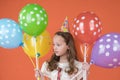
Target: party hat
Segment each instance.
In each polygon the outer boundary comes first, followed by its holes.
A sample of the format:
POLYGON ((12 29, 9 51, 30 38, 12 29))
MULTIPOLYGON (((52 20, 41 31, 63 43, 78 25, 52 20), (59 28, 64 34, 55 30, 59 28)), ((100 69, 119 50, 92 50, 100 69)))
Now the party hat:
POLYGON ((68 17, 66 15, 66 17, 63 24, 62 23, 61 30, 63 32, 69 32, 69 28, 68 17))

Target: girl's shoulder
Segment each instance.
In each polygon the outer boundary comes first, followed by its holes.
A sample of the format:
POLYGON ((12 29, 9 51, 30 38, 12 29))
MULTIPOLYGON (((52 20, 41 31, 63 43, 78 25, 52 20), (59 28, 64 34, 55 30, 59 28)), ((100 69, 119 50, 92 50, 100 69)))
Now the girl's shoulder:
POLYGON ((43 63, 41 68, 41 72, 42 72, 44 76, 46 76, 50 78, 51 76, 51 74, 49 70, 48 72, 47 65, 48 67, 48 62, 46 61, 44 62, 43 63))
POLYGON ((82 67, 82 62, 75 60, 74 64, 75 64, 76 67, 82 67))
POLYGON ((77 64, 81 64, 83 63, 77 60, 73 61, 77 64))
POLYGON ((42 67, 47 67, 48 66, 48 62, 46 60, 44 63, 43 61, 42 67))
POLYGON ((43 63, 41 67, 41 71, 45 71, 46 70, 47 71, 48 62, 47 61, 43 62, 43 63))

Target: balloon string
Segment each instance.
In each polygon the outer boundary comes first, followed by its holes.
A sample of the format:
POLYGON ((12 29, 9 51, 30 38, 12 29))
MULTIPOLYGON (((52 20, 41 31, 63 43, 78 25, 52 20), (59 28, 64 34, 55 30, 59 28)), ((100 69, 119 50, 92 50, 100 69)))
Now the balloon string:
POLYGON ((35 64, 30 56, 28 55, 29 58, 35 69, 35 64))
MULTIPOLYGON (((29 55, 30 54, 27 54, 27 55, 31 62, 34 68, 35 68, 35 64, 32 59, 29 55)), ((26 46, 27 52, 28 52, 28 48, 26 46)), ((24 46, 23 45, 23 47, 24 47, 24 46)))
POLYGON ((37 38, 33 37, 34 41, 35 52, 36 60, 36 68, 39 69, 39 64, 38 66, 39 62, 37 54, 37 48, 36 43, 36 39, 37 38))
MULTIPOLYGON (((81 44, 80 49, 83 56, 84 56, 84 51, 82 46, 81 44)), ((88 52, 88 49, 87 44, 83 46, 86 46, 86 53, 88 52)), ((88 54, 86 54, 86 55, 87 58, 88 54)))
MULTIPOLYGON (((84 44, 84 61, 86 64, 86 60, 87 48, 87 44, 84 44)), ((83 70, 83 80, 87 80, 87 71, 85 70, 83 70)))
MULTIPOLYGON (((36 37, 33 37, 34 41, 35 52, 36 56, 36 69, 39 70, 39 55, 37 53, 37 48, 36 41, 36 37)), ((37 80, 40 80, 40 77, 38 75, 37 80)), ((43 80, 43 77, 41 75, 41 80, 43 80)))
POLYGON ((83 50, 81 45, 80 48, 80 49, 83 55, 83 50))
POLYGON ((69 80, 74 80, 74 79, 78 77, 76 76, 78 76, 83 72, 81 71, 77 73, 77 74, 72 77, 73 78, 69 80))
POLYGON ((84 62, 86 62, 86 58, 87 52, 87 44, 85 42, 84 47, 84 62))

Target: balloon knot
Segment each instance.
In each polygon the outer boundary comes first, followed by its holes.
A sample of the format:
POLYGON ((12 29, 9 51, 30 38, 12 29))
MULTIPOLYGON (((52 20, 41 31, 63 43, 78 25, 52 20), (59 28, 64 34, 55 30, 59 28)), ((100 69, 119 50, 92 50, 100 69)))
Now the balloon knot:
POLYGON ((40 53, 35 54, 37 55, 38 58, 40 55, 40 53))

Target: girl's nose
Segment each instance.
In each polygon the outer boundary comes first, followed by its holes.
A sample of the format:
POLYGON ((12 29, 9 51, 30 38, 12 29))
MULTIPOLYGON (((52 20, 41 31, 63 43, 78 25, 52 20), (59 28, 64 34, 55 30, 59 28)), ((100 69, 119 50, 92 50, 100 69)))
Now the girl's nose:
POLYGON ((57 49, 54 45, 53 49, 56 50, 57 49))

